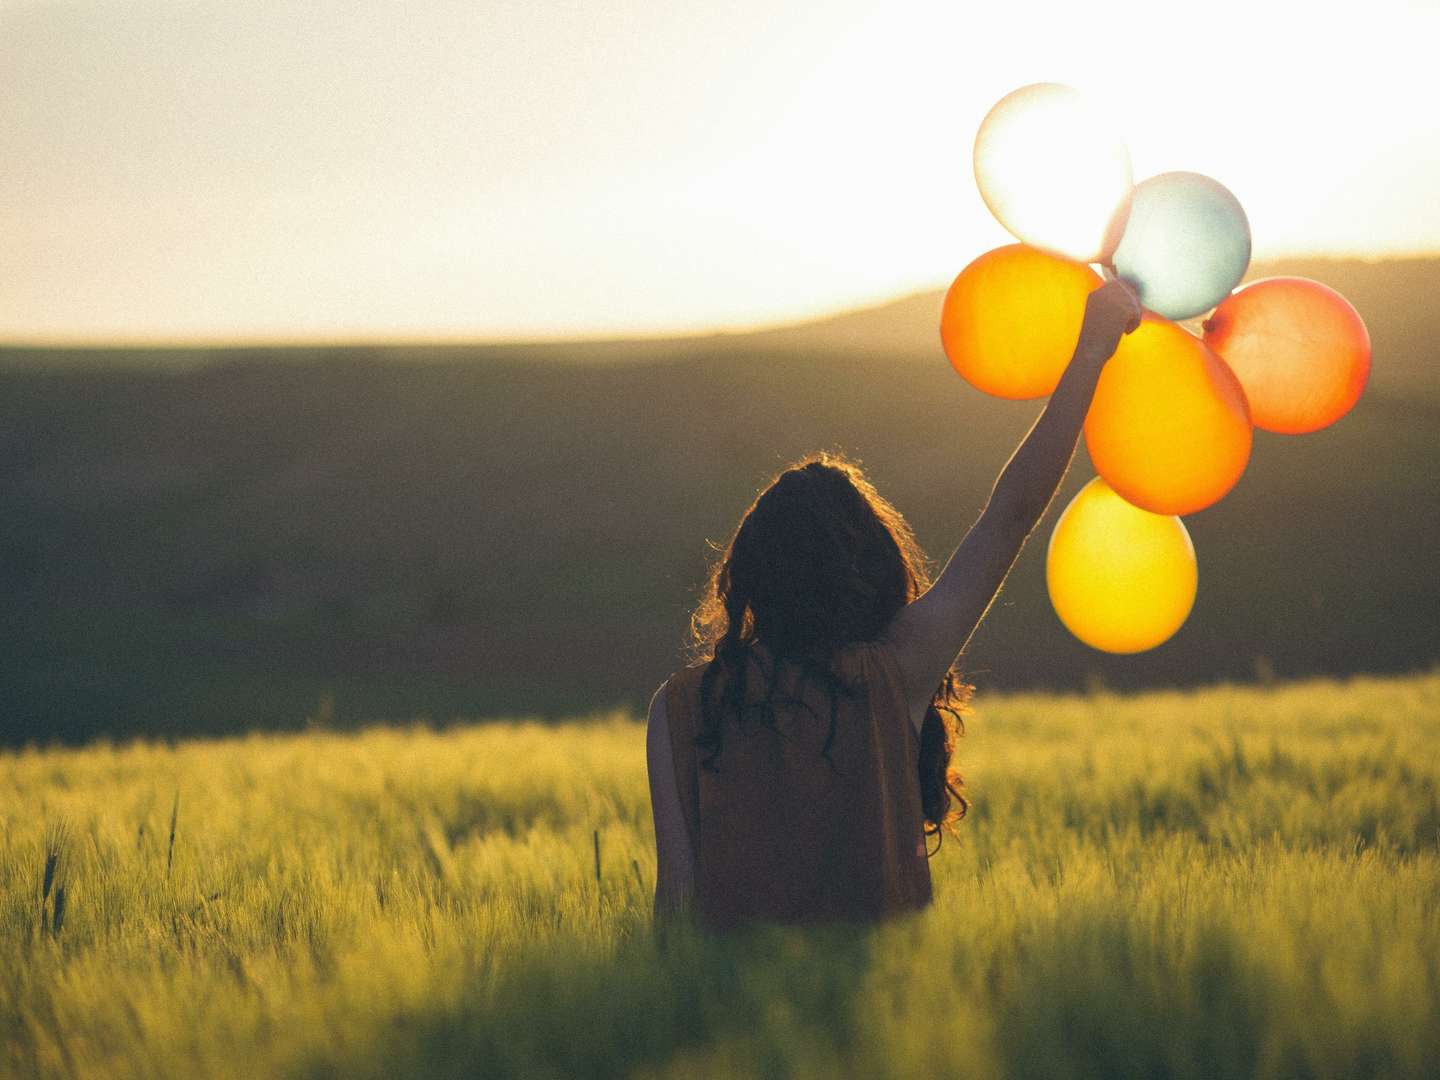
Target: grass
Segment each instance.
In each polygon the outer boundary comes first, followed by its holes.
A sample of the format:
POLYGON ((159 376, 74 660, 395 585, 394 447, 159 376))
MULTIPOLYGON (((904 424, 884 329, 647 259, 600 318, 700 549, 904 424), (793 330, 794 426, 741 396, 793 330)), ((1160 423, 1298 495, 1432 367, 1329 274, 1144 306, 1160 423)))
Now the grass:
POLYGON ((938 902, 928 914, 873 930, 763 931, 726 943, 680 933, 657 945, 648 920, 654 865, 640 724, 619 714, 555 726, 519 721, 433 732, 422 728, 30 751, 0 755, 0 1074, 19 1076, 218 1077, 577 1076, 1433 1077, 1440 1061, 1440 674, 1178 693, 983 698, 962 749, 975 807, 934 861, 938 902))

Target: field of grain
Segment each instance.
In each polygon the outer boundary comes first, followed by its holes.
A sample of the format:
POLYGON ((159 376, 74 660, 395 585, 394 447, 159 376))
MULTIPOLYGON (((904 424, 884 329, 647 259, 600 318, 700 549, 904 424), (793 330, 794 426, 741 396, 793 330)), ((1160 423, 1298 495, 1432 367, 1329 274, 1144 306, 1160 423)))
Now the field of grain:
POLYGON ((510 721, 436 731, 420 728, 14 752, 0 756, 0 1072, 7 1076, 228 1077, 528 1076, 1433 1077, 1440 1061, 1440 673, 1421 676, 1123 696, 982 698, 962 747, 974 811, 934 859, 938 903, 928 914, 875 930, 765 931, 727 942, 681 933, 657 943, 648 924, 654 864, 640 723, 618 714, 557 725, 510 721))

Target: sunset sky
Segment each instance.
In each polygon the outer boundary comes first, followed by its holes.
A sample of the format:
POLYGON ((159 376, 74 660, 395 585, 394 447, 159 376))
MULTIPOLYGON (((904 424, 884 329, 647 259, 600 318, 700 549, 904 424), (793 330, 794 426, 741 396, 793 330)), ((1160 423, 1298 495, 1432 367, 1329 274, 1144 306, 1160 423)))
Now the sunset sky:
POLYGON ((976 194, 969 157, 975 129, 991 103, 1025 82, 1062 81, 1088 89, 1111 106, 1129 132, 1137 179, 1167 169, 1201 170, 1229 185, 1249 212, 1257 253, 1408 253, 1440 250, 1439 3, 1382 1, 1328 8, 1298 3, 890 3, 646 0, 305 0, 0 0, 0 341, 134 341, 552 337, 711 330, 804 317, 942 284, 975 255, 1006 240, 976 194))

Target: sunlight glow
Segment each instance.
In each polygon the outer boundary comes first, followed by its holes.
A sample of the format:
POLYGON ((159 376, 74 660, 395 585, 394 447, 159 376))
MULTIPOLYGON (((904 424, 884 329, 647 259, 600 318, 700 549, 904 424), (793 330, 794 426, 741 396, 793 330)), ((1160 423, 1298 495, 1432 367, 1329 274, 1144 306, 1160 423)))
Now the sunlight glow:
POLYGON ((961 5, 935 0, 824 4, 554 4, 281 0, 74 0, 0 6, 0 339, 447 337, 507 338, 701 331, 791 319, 944 284, 979 253, 1010 241, 975 190, 973 138, 988 109, 1015 88, 1040 81, 1070 84, 1098 99, 1126 133, 1136 180, 1174 169, 1209 174, 1235 192, 1251 221, 1257 257, 1300 252, 1364 254, 1440 250, 1440 218, 1431 207, 1440 178, 1439 8, 1385 0, 1346 13, 1220 0, 1199 8, 1148 3, 961 5))

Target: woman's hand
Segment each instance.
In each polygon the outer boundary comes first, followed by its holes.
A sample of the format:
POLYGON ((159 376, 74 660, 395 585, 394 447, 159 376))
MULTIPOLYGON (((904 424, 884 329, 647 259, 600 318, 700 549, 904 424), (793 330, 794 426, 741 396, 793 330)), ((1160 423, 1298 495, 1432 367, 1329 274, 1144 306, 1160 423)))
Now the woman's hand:
POLYGON ((1076 353, 1092 360, 1106 360, 1114 353, 1122 336, 1136 330, 1140 324, 1142 309, 1135 291, 1129 284, 1117 278, 1112 278, 1088 295, 1078 346, 1076 353))

